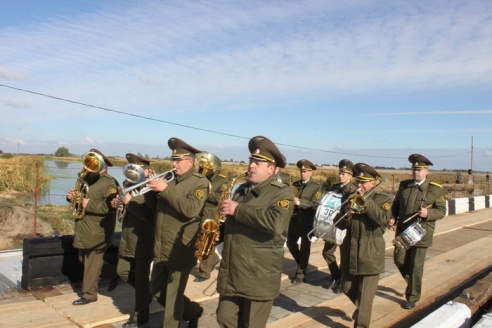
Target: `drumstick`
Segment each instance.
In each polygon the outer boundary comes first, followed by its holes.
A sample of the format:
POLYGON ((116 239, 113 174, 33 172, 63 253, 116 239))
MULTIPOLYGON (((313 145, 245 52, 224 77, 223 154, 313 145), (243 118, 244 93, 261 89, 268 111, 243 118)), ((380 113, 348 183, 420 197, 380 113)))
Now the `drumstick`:
MULTIPOLYGON (((410 220, 417 216, 418 214, 418 210, 416 213, 408 218, 404 221, 402 222, 405 223, 410 220)), ((432 207, 433 204, 429 204, 429 205, 425 207, 423 207, 427 209, 431 207, 432 207)))

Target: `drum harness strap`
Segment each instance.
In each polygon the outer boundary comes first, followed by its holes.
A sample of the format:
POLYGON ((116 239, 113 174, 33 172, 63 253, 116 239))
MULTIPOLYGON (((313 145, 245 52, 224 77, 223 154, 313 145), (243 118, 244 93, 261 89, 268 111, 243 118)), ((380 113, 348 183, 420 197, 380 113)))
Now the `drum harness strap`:
MULTIPOLYGON (((424 197, 422 199, 420 203, 419 209, 422 209, 423 207, 423 205, 426 200, 429 191, 430 185, 430 181, 425 191, 424 197)), ((405 223, 416 216, 417 216, 418 210, 417 213, 411 216, 404 221, 402 222, 405 223)), ((418 217, 418 218, 420 222, 420 217, 418 217)), ((427 208, 429 208, 428 206, 427 208)))

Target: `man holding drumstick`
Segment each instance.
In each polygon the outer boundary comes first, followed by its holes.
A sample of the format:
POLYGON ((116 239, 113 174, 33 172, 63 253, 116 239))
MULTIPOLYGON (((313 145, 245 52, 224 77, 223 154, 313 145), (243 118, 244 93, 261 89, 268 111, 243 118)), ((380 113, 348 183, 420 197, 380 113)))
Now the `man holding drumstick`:
POLYGON ((419 300, 421 295, 423 271, 427 248, 432 246, 433 235, 436 221, 443 218, 446 212, 446 207, 445 192, 441 185, 434 182, 430 182, 427 176, 429 172, 428 167, 432 162, 422 155, 418 154, 411 154, 408 159, 412 166, 412 179, 408 180, 402 181, 396 194, 391 209, 393 217, 390 221, 389 226, 392 227, 396 224, 396 237, 416 222, 419 221, 421 226, 426 232, 422 239, 405 251, 399 249, 395 246, 394 258, 394 262, 407 283, 405 292, 406 302, 402 307, 406 309, 411 309, 415 307, 415 303, 419 300))

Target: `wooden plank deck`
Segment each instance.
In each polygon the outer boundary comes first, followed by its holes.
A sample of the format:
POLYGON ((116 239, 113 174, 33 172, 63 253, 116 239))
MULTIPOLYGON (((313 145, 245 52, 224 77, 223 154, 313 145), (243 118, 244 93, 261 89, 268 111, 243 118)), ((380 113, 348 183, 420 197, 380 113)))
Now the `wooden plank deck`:
MULTIPOLYGON (((414 310, 405 310, 400 307, 404 302, 403 292, 405 287, 403 280, 392 263, 392 249, 391 242, 394 238, 394 233, 390 230, 384 235, 387 244, 386 261, 386 272, 381 275, 380 284, 373 308, 372 327, 405 327, 410 325, 411 319, 428 313, 445 295, 456 291, 457 286, 492 268, 492 208, 450 216, 438 222, 433 247, 429 249, 425 265, 423 298, 414 310)), ((21 298, 14 302, 0 302, 0 327, 90 327, 119 328, 127 319, 133 308, 133 288, 127 284, 121 282, 113 292, 107 292, 107 282, 101 281, 99 301, 83 306, 71 306, 72 301, 78 298, 79 286, 55 286, 56 291, 32 292, 39 300, 26 300, 21 298)), ((355 308, 344 294, 336 294, 322 287, 329 277, 326 264, 321 254, 323 242, 313 243, 307 284, 292 285, 287 275, 295 271, 295 263, 286 248, 280 298, 275 301, 268 324, 269 328, 304 327, 351 327, 353 323, 351 317, 355 308)), ((191 299, 200 302, 204 309, 204 314, 200 320, 200 327, 209 328, 218 327, 215 317, 218 295, 207 296, 202 292, 210 285, 209 292, 213 291, 215 287, 213 281, 218 273, 215 269, 210 280, 200 283, 193 282, 194 277, 190 276, 186 293, 191 299)), ((151 327, 162 327, 162 307, 154 301, 152 304, 151 327)))

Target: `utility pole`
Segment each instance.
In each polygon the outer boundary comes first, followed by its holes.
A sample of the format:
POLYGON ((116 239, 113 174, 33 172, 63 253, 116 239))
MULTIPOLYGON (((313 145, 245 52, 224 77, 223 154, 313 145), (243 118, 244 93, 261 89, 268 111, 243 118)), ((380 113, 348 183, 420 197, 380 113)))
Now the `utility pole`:
POLYGON ((468 184, 471 185, 473 184, 473 135, 471 138, 471 162, 469 172, 468 170, 469 175, 469 179, 468 184))

